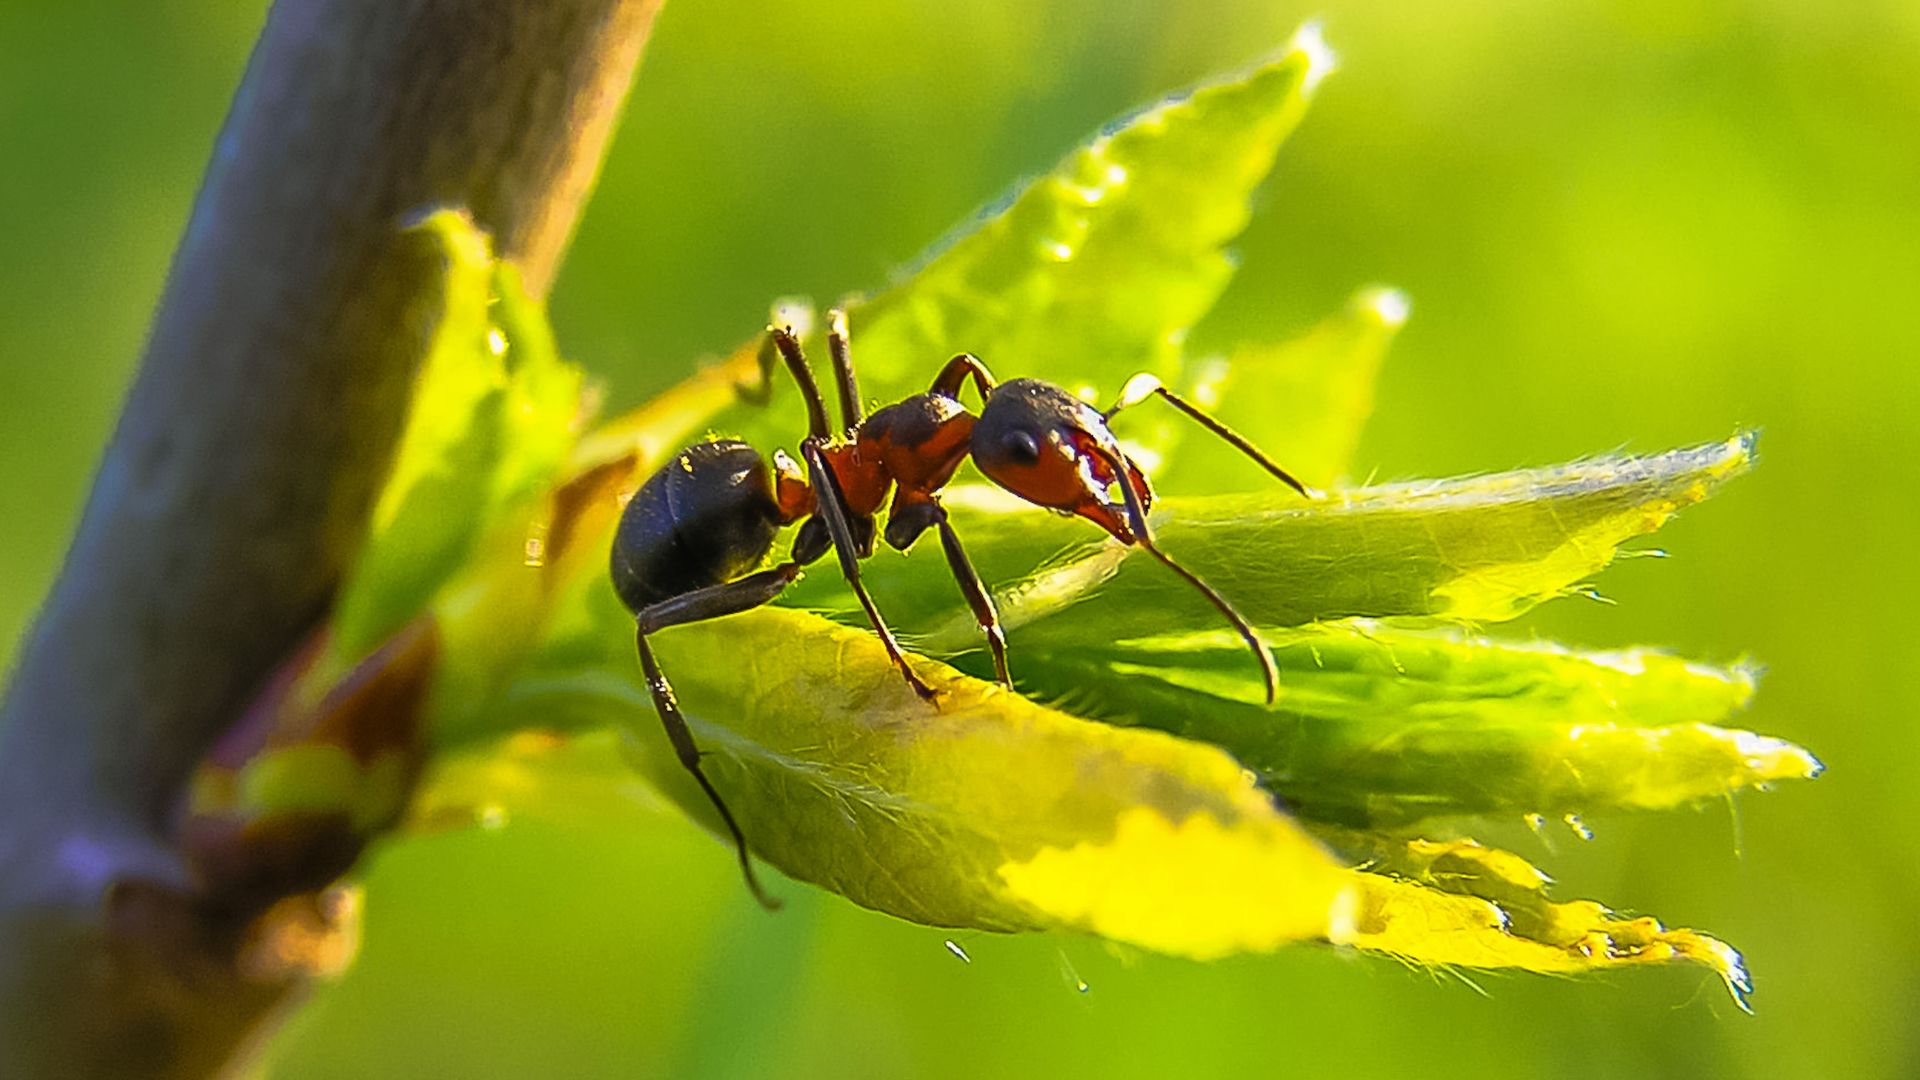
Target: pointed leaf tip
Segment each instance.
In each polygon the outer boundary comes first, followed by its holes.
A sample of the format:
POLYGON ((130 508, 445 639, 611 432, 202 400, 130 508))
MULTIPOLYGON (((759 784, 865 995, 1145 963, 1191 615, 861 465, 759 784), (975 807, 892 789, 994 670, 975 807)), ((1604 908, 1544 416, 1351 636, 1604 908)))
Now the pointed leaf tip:
POLYGON ((1741 955, 1728 944, 1696 930, 1668 928, 1652 917, 1622 917, 1593 901, 1554 902, 1548 896, 1549 879, 1517 855, 1468 841, 1406 841, 1330 831, 1335 844, 1368 856, 1367 869, 1355 872, 1329 937, 1330 941, 1420 964, 1520 970, 1546 974, 1591 972, 1610 968, 1684 962, 1704 967, 1718 976, 1744 1011, 1752 984, 1741 955))
POLYGON ((1316 18, 1301 24, 1289 44, 1288 52, 1304 57, 1306 68, 1302 83, 1303 92, 1312 95, 1324 79, 1338 70, 1339 65, 1337 55, 1325 39, 1323 24, 1316 18))
POLYGON ((1331 55, 1316 32, 1302 31, 1293 46, 1243 72, 1172 95, 1109 125, 981 222, 935 249, 905 281, 850 310, 865 382, 884 396, 911 392, 924 377, 915 365, 962 350, 1068 387, 1106 387, 1141 369, 1171 377, 1182 337, 1216 302, 1234 270, 1224 248, 1248 223, 1250 199, 1309 102, 1309 85, 1330 70, 1331 55))

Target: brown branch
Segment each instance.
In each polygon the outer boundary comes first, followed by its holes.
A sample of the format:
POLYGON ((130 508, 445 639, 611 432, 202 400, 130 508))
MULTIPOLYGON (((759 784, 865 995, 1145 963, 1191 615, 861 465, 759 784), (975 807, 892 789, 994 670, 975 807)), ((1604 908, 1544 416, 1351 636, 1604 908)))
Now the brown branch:
POLYGON ((22 1043, 60 1050, 39 1065, 63 1075, 204 1075, 206 1062, 224 1059, 286 987, 223 984, 228 973, 157 971, 153 956, 99 958, 104 891, 131 882, 190 887, 165 826, 197 761, 325 609, 360 539, 402 423, 439 285, 432 252, 396 228, 405 215, 429 203, 465 204, 523 269, 530 288, 545 292, 590 186, 659 0, 280 0, 273 7, 217 144, 128 399, 63 569, 23 649, 0 715, 0 1049, 13 1069, 34 1067, 22 1043))

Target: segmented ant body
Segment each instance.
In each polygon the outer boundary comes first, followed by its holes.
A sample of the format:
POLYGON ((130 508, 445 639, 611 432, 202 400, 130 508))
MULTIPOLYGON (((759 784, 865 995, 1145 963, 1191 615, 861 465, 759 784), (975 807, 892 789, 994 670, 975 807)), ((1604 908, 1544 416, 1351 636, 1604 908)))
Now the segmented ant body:
POLYGON ((1145 374, 1130 381, 1116 406, 1103 413, 1057 386, 1027 377, 997 383, 979 359, 963 353, 946 363, 928 390, 864 416, 842 314, 832 312, 828 339, 844 426, 832 431, 820 391, 791 328, 771 327, 762 363, 763 384, 777 352, 798 385, 809 415, 809 433, 799 446, 803 466, 777 450, 770 469, 751 445, 719 438, 690 446, 671 459, 638 490, 625 509, 612 546, 611 571, 615 589, 636 620, 637 649, 653 701, 680 762, 706 792, 732 836, 747 883, 765 906, 777 907, 756 881, 742 831, 700 767, 700 753, 650 647, 649 635, 669 627, 741 612, 771 602, 810 564, 832 550, 875 632, 905 680, 925 700, 934 692, 912 669, 861 580, 859 563, 873 552, 875 516, 891 497, 884 539, 903 552, 929 529, 937 529, 953 575, 987 639, 999 683, 1010 687, 1004 636, 991 601, 937 495, 969 455, 987 477, 1029 503, 1086 518, 1124 544, 1140 546, 1192 585, 1232 624, 1259 660, 1270 704, 1278 687, 1274 661, 1252 626, 1216 591, 1157 548, 1147 521, 1153 495, 1145 474, 1120 448, 1107 423, 1116 412, 1158 394, 1303 494, 1307 489, 1239 436, 1145 374), (772 549, 781 526, 800 522, 787 561, 756 571, 772 549), (983 401, 979 417, 967 412, 958 398, 969 380, 983 401))

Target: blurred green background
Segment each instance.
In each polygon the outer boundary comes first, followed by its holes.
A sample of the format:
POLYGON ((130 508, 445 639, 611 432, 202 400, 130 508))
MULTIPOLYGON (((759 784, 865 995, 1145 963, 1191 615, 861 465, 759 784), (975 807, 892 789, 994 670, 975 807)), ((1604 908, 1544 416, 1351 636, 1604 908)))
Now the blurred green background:
MULTIPOLYGON (((1416 308, 1387 366, 1361 466, 1389 479, 1542 464, 1621 446, 1655 450, 1763 425, 1763 468, 1661 534, 1674 559, 1625 563, 1599 579, 1618 607, 1564 600, 1505 630, 1597 646, 1658 643, 1715 661, 1751 654, 1770 668, 1747 726, 1806 744, 1831 766, 1820 781, 1688 814, 1591 820, 1596 839, 1507 837, 1580 894, 1719 932, 1744 950, 1757 978, 1756 1017, 1738 1015, 1709 974, 1677 968, 1571 980, 1426 972, 1309 948, 1209 965, 1112 952, 1086 939, 963 935, 964 964, 938 932, 901 923, 789 882, 779 917, 755 909, 718 844, 643 794, 619 820, 445 834, 391 845, 370 864, 366 946, 357 968, 301 1015, 282 1045, 277 1077, 1201 1075, 1920 1076, 1920 864, 1911 857, 1920 780, 1913 668, 1920 316, 1920 5, 1691 0, 1423 3, 1036 0, 671 3, 659 20, 619 139, 553 300, 562 344, 629 405, 750 332, 776 294, 836 295, 880 283, 932 238, 1123 110, 1267 51, 1316 14, 1342 60, 1265 190, 1234 290, 1201 335, 1202 345, 1302 329, 1369 281, 1406 288, 1416 308)), ((9 1, 0 7, 0 550, 0 649, 10 653, 56 568, 264 3, 9 1)))

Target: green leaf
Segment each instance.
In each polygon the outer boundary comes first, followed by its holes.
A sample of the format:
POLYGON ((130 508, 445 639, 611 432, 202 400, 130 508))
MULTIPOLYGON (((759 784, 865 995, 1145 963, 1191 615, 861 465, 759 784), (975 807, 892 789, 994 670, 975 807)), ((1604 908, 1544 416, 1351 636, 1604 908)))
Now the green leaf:
MULTIPOLYGON (((1697 502, 1752 465, 1753 437, 1746 433, 1728 441, 1643 457, 1610 456, 1563 466, 1444 481, 1383 485, 1306 502, 1286 491, 1168 501, 1158 539, 1260 625, 1287 626, 1346 616, 1431 616, 1466 622, 1504 621, 1566 591, 1610 562, 1621 542, 1655 531, 1680 509, 1697 502)), ((1175 577, 1145 562, 1126 567, 1066 619, 1054 619, 1027 635, 1061 647, 1071 643, 1218 624, 1209 606, 1175 577)))
MULTIPOLYGON (((1202 744, 1077 719, 930 663, 920 669, 940 693, 937 706, 920 701, 895 671, 874 636, 795 611, 765 609, 657 634, 656 649, 706 756, 703 763, 760 855, 793 876, 825 886, 863 905, 924 923, 993 930, 1076 928, 1163 952, 1208 957, 1323 936, 1345 879, 1337 863, 1274 806, 1233 758, 1202 744)), ((630 655, 630 621, 604 586, 594 588, 592 622, 559 646, 500 708, 507 727, 536 715, 546 724, 587 727, 611 722, 632 729, 638 761, 653 780, 691 814, 716 826, 711 809, 666 742, 630 655)))
POLYGON ((1729 945, 1699 931, 1667 928, 1652 917, 1620 917, 1593 901, 1554 902, 1548 898, 1549 878, 1518 856, 1469 841, 1406 840, 1321 830, 1368 866, 1366 871, 1353 874, 1348 906, 1331 930, 1331 941, 1429 966, 1520 969, 1540 973, 1586 973, 1621 967, 1682 962, 1703 966, 1718 975, 1743 1010, 1753 987, 1741 955, 1729 945))
MULTIPOLYGON (((1679 510, 1700 501, 1753 463, 1753 435, 1743 434, 1724 442, 1640 457, 1612 456, 1561 466, 1445 481, 1382 485, 1308 502, 1287 491, 1170 501, 1158 539, 1262 626, 1293 626, 1340 616, 1431 616, 1464 622, 1503 621, 1559 595, 1610 563, 1620 543, 1658 529, 1679 510)), ((1142 563, 1125 568, 1067 618, 1052 620, 1027 636, 1064 643, 1218 625, 1208 605, 1164 568, 1142 563)))
POLYGON ((1584 654, 1553 645, 1500 643, 1453 632, 1348 622, 1324 624, 1271 635, 1283 685, 1277 707, 1265 708, 1244 645, 1226 634, 1166 634, 1034 660, 1021 665, 1027 691, 1043 699, 1071 700, 1080 714, 1145 725, 1222 746, 1255 771, 1291 810, 1309 818, 1392 829, 1440 815, 1569 815, 1676 808, 1785 780, 1811 778, 1821 766, 1792 743, 1718 726, 1750 700, 1756 676, 1750 667, 1719 668, 1644 649, 1584 654))
POLYGON ((1198 87, 1126 118, 1029 185, 999 212, 931 256, 909 279, 851 311, 852 329, 866 387, 888 399, 924 387, 935 367, 955 351, 972 351, 1008 374, 1042 376, 1071 388, 1100 387, 1135 369, 1173 375, 1184 333, 1214 305, 1234 266, 1222 247, 1246 227, 1249 197, 1270 169, 1279 147, 1298 121, 1330 59, 1303 41, 1236 77, 1198 87))
POLYGON ((425 216, 413 229, 444 253, 447 268, 438 325, 417 379, 413 408, 398 449, 393 472, 379 500, 369 534, 339 601, 324 671, 340 671, 420 612, 474 554, 476 544, 506 528, 507 542, 524 549, 535 521, 523 508, 551 486, 574 441, 581 416, 581 375, 558 357, 542 306, 525 294, 515 270, 495 264, 488 239, 463 211, 442 209, 425 216))
POLYGON ((318 742, 268 749, 238 774, 233 811, 260 821, 305 814, 336 813, 345 816, 351 829, 365 834, 393 819, 404 804, 409 784, 406 761, 398 755, 383 755, 365 766, 343 748, 318 742))
POLYGON ((488 295, 493 263, 490 243, 461 211, 439 210, 422 219, 411 231, 439 248, 447 262, 440 315, 432 342, 419 371, 411 410, 390 477, 375 508, 370 532, 341 596, 333 622, 329 671, 353 662, 422 609, 436 586, 467 554, 489 494, 488 484, 473 482, 499 454, 498 410, 486 404, 499 390, 502 373, 489 345, 488 295))
MULTIPOLYGON (((499 739, 449 747, 436 758, 434 770, 413 802, 409 827, 421 833, 470 827, 498 829, 522 820, 581 827, 643 822, 650 816, 680 813, 640 771, 630 767, 622 731, 605 724, 593 730, 565 736, 536 726, 499 739)), ((527 700, 539 696, 534 682, 521 682, 513 693, 527 700)))
MULTIPOLYGON (((1226 496, 1170 497, 1156 503, 1153 520, 1161 546, 1203 576, 1254 622, 1271 628, 1348 617, 1428 617, 1467 623, 1502 621, 1564 594, 1612 561, 1621 543, 1656 530, 1678 511, 1703 499, 1753 464, 1754 436, 1747 432, 1727 441, 1644 456, 1609 456, 1552 468, 1363 488, 1310 501, 1276 484, 1266 491, 1226 496)), ((1213 607, 1166 569, 1114 542, 1085 543, 1093 527, 978 489, 957 489, 948 500, 958 529, 994 594, 1017 667, 1020 655, 1068 653, 1120 639, 1224 626, 1213 607)), ((949 655, 980 648, 979 632, 934 544, 903 559, 883 551, 866 564, 865 576, 886 610, 896 612, 920 649, 949 655)), ((851 600, 831 574, 815 574, 790 590, 783 602, 855 616, 851 600)))
MULTIPOLYGON (((1376 286, 1357 291, 1344 308, 1295 339, 1277 343, 1244 343, 1223 356, 1202 364, 1185 392, 1308 486, 1328 489, 1344 478, 1371 410, 1377 374, 1388 348, 1409 314, 1410 300, 1400 291, 1376 286)), ((1171 493, 1200 493, 1272 483, 1268 477, 1230 445, 1196 428, 1188 429, 1160 462, 1142 457, 1158 488, 1171 493)))
MULTIPOLYGON (((1190 741, 1083 721, 926 663, 919 669, 941 691, 937 706, 922 703, 904 686, 873 636, 793 612, 765 609, 710 623, 677 628, 654 639, 706 756, 704 765, 739 817, 757 853, 790 873, 882 911, 927 924, 993 930, 1073 928, 1155 951, 1206 959, 1316 938, 1421 963, 1568 972, 1681 960, 1709 965, 1739 994, 1748 988, 1738 954, 1707 935, 1614 916, 1598 904, 1550 902, 1544 877, 1516 857, 1466 842, 1433 843, 1323 828, 1347 870, 1276 810, 1233 760, 1190 741)), ((578 625, 500 707, 509 727, 531 715, 561 727, 627 726, 639 765, 682 807, 718 830, 710 806, 677 763, 635 678, 617 673, 626 618, 609 596, 595 595, 590 625, 578 625)), ((459 804, 444 783, 433 804, 459 804)))
POLYGON ((576 442, 586 415, 582 400, 583 379, 581 371, 561 357, 542 301, 526 292, 517 266, 504 261, 495 263, 491 285, 493 329, 488 336, 489 351, 497 357, 504 376, 498 405, 502 435, 501 448, 492 469, 489 505, 496 519, 505 509, 519 506, 550 488, 576 442))

